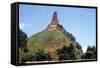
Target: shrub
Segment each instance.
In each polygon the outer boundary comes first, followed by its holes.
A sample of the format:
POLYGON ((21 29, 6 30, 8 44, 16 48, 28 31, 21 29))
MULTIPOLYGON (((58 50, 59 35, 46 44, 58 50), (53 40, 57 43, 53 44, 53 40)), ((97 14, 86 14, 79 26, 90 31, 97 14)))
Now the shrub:
POLYGON ((57 50, 57 54, 59 58, 59 60, 71 60, 75 59, 75 54, 74 47, 71 43, 69 47, 67 47, 65 46, 60 49, 57 50))

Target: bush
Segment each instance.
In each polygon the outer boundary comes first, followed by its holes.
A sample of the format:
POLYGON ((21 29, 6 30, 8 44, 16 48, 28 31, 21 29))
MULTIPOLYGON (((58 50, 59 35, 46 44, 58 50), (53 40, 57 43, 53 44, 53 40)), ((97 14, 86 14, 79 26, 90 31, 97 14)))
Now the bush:
POLYGON ((87 50, 82 57, 84 59, 96 59, 96 47, 94 45, 93 47, 89 46, 88 45, 87 50))
POLYGON ((21 62, 24 63, 28 61, 32 61, 33 59, 33 55, 28 54, 23 57, 22 58, 21 62))
POLYGON ((75 46, 77 47, 75 48, 82 49, 81 45, 77 42, 75 46))
POLYGON ((19 28, 19 48, 25 52, 27 52, 28 51, 27 46, 27 38, 28 40, 26 33, 25 33, 21 30, 19 28))
POLYGON ((37 50, 39 51, 35 53, 34 56, 34 61, 48 61, 52 60, 52 59, 48 53, 44 53, 44 50, 37 50))
POLYGON ((69 47, 67 47, 65 46, 60 49, 57 50, 57 54, 59 58, 59 60, 72 60, 76 58, 75 55, 74 47, 71 43, 69 47))

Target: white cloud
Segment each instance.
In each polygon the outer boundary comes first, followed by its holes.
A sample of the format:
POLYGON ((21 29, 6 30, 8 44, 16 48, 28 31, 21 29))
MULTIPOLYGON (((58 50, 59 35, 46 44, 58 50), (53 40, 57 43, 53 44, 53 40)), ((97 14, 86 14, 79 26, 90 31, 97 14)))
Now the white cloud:
POLYGON ((25 24, 24 23, 20 23, 19 26, 22 30, 25 26, 25 24))
POLYGON ((25 28, 30 27, 30 24, 26 23, 28 24, 24 23, 20 23, 19 25, 20 29, 24 29, 25 28))

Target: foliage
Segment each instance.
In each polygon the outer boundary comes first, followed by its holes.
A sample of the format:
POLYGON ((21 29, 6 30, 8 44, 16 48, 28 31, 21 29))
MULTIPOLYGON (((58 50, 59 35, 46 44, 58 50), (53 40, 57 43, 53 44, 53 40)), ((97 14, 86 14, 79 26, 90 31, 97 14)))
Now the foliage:
POLYGON ((70 46, 67 47, 65 46, 60 49, 57 50, 57 54, 59 58, 59 60, 74 60, 76 58, 75 55, 74 47, 71 43, 70 46))
POLYGON ((44 53, 44 50, 37 50, 39 51, 34 54, 34 59, 32 60, 37 61, 48 61, 52 60, 52 59, 48 53, 44 53))
POLYGON ((82 57, 84 59, 96 59, 96 47, 94 46, 90 47, 92 46, 88 46, 87 49, 87 50, 82 57))
POLYGON ((26 54, 20 59, 22 59, 21 62, 24 63, 28 61, 33 61, 33 55, 31 54, 26 54))
POLYGON ((34 54, 27 53, 20 59, 22 59, 21 62, 24 63, 28 61, 32 61, 30 62, 35 61, 48 61, 52 60, 52 59, 48 53, 44 53, 44 51, 42 50, 37 50, 39 51, 34 54))
POLYGON ((72 35, 74 34, 68 32, 64 29, 61 31, 68 37, 72 40, 75 41, 76 38, 72 35))
POLYGON ((19 48, 19 62, 23 61, 22 60, 22 57, 26 56, 25 55, 24 51, 19 48))
POLYGON ((21 30, 19 28, 19 48, 23 50, 25 52, 29 51, 27 49, 27 39, 28 39, 26 34, 21 30))
POLYGON ((76 45, 75 45, 78 49, 82 49, 81 45, 77 42, 76 41, 76 45))
POLYGON ((59 30, 57 31, 46 31, 38 33, 29 38, 28 43, 29 47, 27 47, 31 50, 35 49, 34 50, 34 51, 38 51, 37 50, 42 48, 44 44, 45 45, 50 45, 54 44, 55 45, 59 45, 66 44, 65 40, 67 40, 65 38, 67 37, 62 33, 63 32, 59 30), (34 47, 34 48, 33 49, 33 47, 34 47))
POLYGON ((42 31, 38 33, 35 34, 28 39, 28 48, 30 53, 33 53, 28 55, 31 55, 31 57, 26 56, 25 58, 24 56, 24 60, 27 59, 25 60, 29 60, 31 59, 33 61, 45 61, 54 60, 52 61, 59 60, 73 60, 81 57, 81 50, 82 50, 80 45, 75 41, 75 37, 71 34, 68 32, 66 32, 62 30, 57 30, 49 31, 43 30, 45 31, 42 31), (49 54, 46 52, 50 52, 49 54), (70 44, 71 43, 73 44, 70 44))
POLYGON ((19 62, 22 62, 23 64, 23 59, 28 51, 27 44, 27 38, 28 40, 26 33, 25 33, 21 30, 19 28, 19 62))

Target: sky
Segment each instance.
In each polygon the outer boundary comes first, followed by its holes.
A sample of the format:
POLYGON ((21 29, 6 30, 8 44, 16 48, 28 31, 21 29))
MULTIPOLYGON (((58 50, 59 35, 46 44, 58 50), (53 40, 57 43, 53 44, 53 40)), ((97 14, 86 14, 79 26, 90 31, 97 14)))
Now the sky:
POLYGON ((92 46, 95 45, 96 45, 96 9, 92 8, 84 8, 80 7, 82 8, 70 7, 64 7, 48 6, 32 5, 26 5, 20 4, 19 7, 19 23, 20 29, 28 35, 28 37, 29 37, 36 33, 40 32, 45 29, 47 28, 48 24, 52 23, 51 22, 52 16, 55 11, 56 11, 58 16, 59 24, 64 25, 62 26, 66 29, 65 30, 73 34, 73 36, 75 36, 77 42, 78 40, 79 44, 81 44, 82 47, 84 52, 85 52, 88 45, 92 46))

